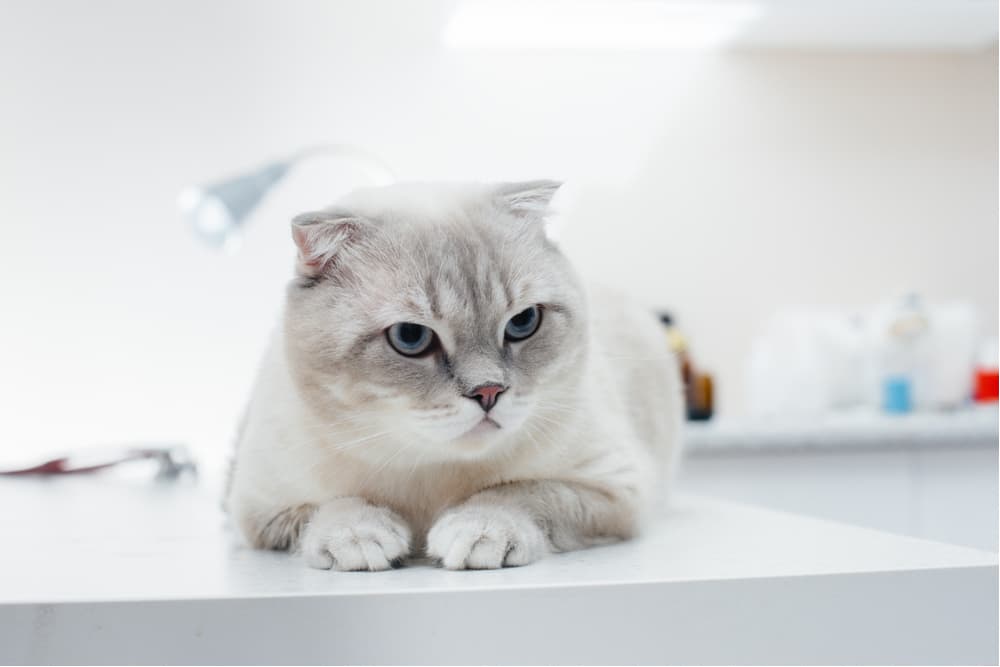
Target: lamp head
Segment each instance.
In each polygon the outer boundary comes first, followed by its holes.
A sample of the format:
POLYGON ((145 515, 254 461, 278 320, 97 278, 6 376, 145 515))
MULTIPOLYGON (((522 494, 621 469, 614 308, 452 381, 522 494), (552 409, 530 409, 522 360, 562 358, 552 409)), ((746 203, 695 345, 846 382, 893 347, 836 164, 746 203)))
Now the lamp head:
POLYGON ((239 243, 241 228, 249 214, 259 203, 271 188, 284 177, 291 165, 289 162, 275 162, 254 170, 208 186, 188 188, 181 193, 178 202, 181 212, 198 236, 210 245, 219 249, 231 249, 239 243))

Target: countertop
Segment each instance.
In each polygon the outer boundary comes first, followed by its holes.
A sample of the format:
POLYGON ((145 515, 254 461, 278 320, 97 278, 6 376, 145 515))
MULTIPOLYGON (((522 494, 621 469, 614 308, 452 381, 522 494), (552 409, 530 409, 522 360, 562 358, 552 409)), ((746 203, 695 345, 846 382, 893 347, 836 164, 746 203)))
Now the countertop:
POLYGON ((678 497, 654 519, 646 534, 636 541, 554 556, 528 567, 478 572, 449 572, 421 562, 383 573, 343 573, 308 569, 294 555, 248 550, 234 537, 219 507, 216 485, 189 481, 157 482, 104 475, 84 478, 0 480, 0 535, 0 662, 403 662, 408 663, 781 662, 972 662, 997 660, 997 555, 704 498, 678 497))
POLYGON ((997 449, 1000 424, 997 405, 993 403, 947 412, 916 413, 893 415, 861 410, 810 416, 758 417, 733 417, 686 424, 685 441, 688 455, 693 456, 761 451, 866 450, 990 447, 997 449))

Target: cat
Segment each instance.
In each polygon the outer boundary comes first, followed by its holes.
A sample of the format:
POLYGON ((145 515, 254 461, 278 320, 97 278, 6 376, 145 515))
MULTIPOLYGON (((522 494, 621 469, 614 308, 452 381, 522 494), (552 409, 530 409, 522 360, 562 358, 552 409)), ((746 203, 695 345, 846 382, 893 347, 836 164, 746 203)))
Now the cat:
POLYGON ((679 367, 653 314, 606 290, 587 290, 545 231, 545 218, 559 182, 536 181, 500 184, 400 184, 354 191, 334 206, 294 217, 291 233, 298 250, 295 277, 288 286, 283 321, 266 351, 237 442, 226 505, 252 547, 299 551, 311 568, 381 571, 423 554, 450 569, 486 569, 529 564, 546 555, 633 537, 670 478, 680 449, 682 399, 679 367))

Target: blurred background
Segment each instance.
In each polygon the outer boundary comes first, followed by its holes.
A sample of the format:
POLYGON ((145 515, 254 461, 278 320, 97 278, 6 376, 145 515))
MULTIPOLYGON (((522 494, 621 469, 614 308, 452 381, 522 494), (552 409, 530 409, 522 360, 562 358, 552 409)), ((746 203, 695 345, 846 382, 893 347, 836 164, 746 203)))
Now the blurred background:
POLYGON ((998 315, 998 140, 997 3, 981 0, 544 2, 532 3, 340 1, 92 2, 2 0, 0 18, 0 467, 99 444, 184 442, 207 470, 221 468, 265 341, 276 321, 293 257, 287 222, 297 212, 322 206, 372 177, 354 161, 321 154, 298 164, 246 218, 238 240, 221 252, 198 236, 178 209, 179 194, 191 186, 217 182, 312 146, 349 143, 379 157, 401 180, 563 179, 552 231, 585 276, 626 289, 669 320, 663 342, 688 358, 692 404, 686 488, 926 537, 997 550, 996 342, 998 315))

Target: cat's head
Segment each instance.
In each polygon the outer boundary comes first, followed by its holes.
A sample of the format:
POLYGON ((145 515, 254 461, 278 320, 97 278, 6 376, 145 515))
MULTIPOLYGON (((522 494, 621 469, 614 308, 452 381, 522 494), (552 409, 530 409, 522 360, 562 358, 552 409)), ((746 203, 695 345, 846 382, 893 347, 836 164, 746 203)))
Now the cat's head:
POLYGON ((588 339, 583 295, 572 269, 545 235, 543 217, 559 183, 540 181, 492 186, 405 184, 356 191, 331 208, 298 216, 293 222, 293 237, 298 247, 297 277, 289 286, 286 310, 286 348, 294 381, 313 411, 345 431, 411 443, 413 453, 429 461, 483 456, 501 451, 505 443, 543 438, 545 430, 568 412, 567 398, 578 376, 588 339))

